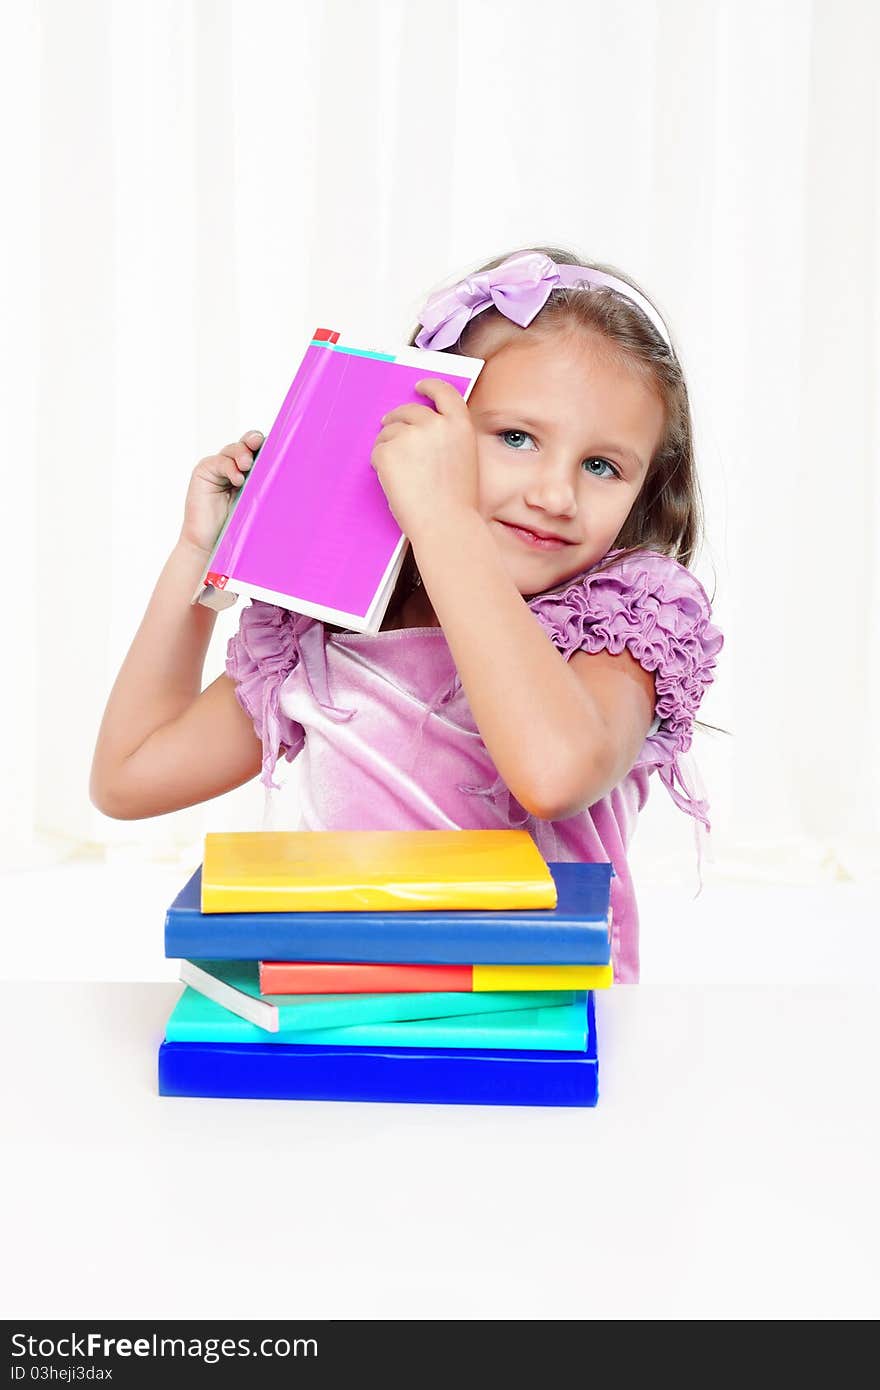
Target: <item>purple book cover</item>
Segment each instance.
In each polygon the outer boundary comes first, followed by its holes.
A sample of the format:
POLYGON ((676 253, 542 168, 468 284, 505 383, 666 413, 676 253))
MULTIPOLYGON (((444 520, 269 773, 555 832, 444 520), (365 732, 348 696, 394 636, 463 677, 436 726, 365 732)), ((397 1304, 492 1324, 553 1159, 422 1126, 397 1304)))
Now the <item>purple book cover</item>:
POLYGON ((427 376, 444 378, 467 399, 483 364, 483 360, 404 346, 392 355, 338 344, 336 332, 319 329, 310 343, 276 419, 254 461, 215 546, 195 599, 214 607, 227 607, 239 596, 249 596, 362 632, 378 631, 407 547, 370 460, 382 415, 405 403, 432 404, 415 390, 415 383, 427 376))

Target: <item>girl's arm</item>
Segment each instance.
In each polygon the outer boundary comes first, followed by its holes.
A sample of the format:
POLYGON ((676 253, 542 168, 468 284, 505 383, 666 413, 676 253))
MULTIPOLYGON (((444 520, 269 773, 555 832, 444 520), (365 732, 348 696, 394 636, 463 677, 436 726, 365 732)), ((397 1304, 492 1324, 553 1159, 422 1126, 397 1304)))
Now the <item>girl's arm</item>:
POLYGON ((262 759, 261 744, 250 718, 238 703, 233 682, 224 673, 203 692, 201 686, 204 661, 217 613, 191 601, 236 489, 253 461, 251 452, 243 440, 200 462, 191 478, 180 537, 162 571, 142 621, 112 688, 99 730, 91 768, 89 791, 93 804, 106 815, 125 820, 162 814, 209 799, 244 783, 259 772, 262 759))
POLYGON ((567 663, 540 626, 508 574, 485 523, 475 510, 462 510, 437 518, 412 543, 422 580, 445 635, 478 728, 500 776, 527 811, 543 819, 562 819, 594 803, 615 786, 634 763, 654 718, 654 678, 626 651, 619 655, 576 653, 567 663))
POLYGON ((589 806, 606 794, 633 765, 652 721, 654 701, 653 678, 627 652, 619 655, 577 653, 568 664, 530 611, 506 569, 479 510, 477 445, 468 411, 458 392, 446 381, 425 378, 415 388, 433 400, 436 410, 410 403, 386 414, 371 458, 396 519, 412 545, 423 583, 446 637, 480 733, 500 775, 526 810, 543 819, 561 819, 589 806))

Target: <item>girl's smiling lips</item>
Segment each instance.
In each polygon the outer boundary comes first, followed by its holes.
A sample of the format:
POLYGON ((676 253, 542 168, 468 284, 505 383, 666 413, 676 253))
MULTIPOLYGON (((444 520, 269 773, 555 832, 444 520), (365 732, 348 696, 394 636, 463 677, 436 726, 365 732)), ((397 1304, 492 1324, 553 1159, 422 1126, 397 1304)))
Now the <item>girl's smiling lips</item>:
POLYGON ((523 527, 498 519, 499 524, 530 548, 543 549, 559 549, 574 543, 555 533, 539 531, 523 527))

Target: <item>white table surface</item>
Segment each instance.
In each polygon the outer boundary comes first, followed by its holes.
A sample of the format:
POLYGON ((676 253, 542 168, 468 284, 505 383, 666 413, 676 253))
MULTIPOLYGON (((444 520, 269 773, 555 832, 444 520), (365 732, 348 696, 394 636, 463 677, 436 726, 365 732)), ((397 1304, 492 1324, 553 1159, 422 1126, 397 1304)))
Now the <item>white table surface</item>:
POLYGON ((597 996, 601 1097, 595 1110, 160 1098, 156 1086, 156 1051, 179 986, 173 984, 7 983, 0 985, 4 1031, 2 1180, 5 1258, 0 1263, 0 1303, 5 1318, 474 1318, 875 1318, 880 1310, 877 989, 873 984, 620 986, 597 996))

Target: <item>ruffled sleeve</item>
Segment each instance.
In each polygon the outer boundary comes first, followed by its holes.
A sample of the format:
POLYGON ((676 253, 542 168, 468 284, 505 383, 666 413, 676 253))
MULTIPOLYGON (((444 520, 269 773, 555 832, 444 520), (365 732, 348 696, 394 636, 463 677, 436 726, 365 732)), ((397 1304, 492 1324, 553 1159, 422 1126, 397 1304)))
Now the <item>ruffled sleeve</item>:
POLYGON ((587 572, 565 588, 532 600, 529 606, 566 660, 576 651, 620 653, 626 647, 647 671, 655 673, 655 720, 634 766, 657 770, 675 804, 709 829, 708 803, 689 789, 682 773, 682 760, 692 744, 694 717, 706 688, 713 682, 716 657, 723 644, 723 634, 710 622, 711 608, 704 589, 694 575, 674 559, 654 552, 639 552, 598 573, 587 572))
POLYGON ((235 683, 236 695, 241 706, 250 717, 262 742, 263 756, 261 780, 268 788, 280 789, 271 776, 283 747, 285 760, 290 761, 301 751, 305 736, 302 726, 286 716, 280 708, 280 694, 282 686, 300 660, 299 638, 302 629, 315 621, 268 603, 252 599, 249 606, 242 611, 238 631, 229 641, 227 647, 226 672, 235 683))

